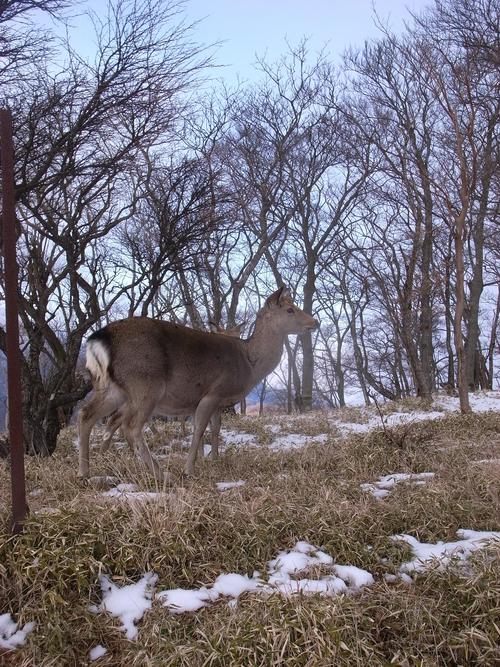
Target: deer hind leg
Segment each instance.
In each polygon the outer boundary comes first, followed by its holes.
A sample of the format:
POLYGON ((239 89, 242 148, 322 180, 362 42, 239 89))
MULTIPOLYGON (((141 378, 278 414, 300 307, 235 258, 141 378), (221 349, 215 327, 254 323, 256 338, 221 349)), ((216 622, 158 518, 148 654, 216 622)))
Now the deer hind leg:
POLYGON ((117 392, 112 390, 95 390, 90 400, 80 411, 78 417, 79 462, 79 475, 82 477, 88 477, 89 473, 89 443, 90 435, 95 424, 98 420, 108 416, 118 408, 123 399, 121 395, 117 392))
POLYGON ((211 460, 217 460, 219 455, 219 446, 221 423, 221 411, 219 408, 213 415, 210 421, 211 441, 211 460))
POLYGON ((121 425, 123 418, 123 414, 121 410, 118 410, 110 416, 106 424, 106 428, 104 433, 100 451, 101 453, 105 453, 109 450, 113 436, 116 431, 121 425))
POLYGON ((144 439, 143 434, 144 426, 150 417, 153 411, 155 402, 146 402, 135 408, 129 407, 127 412, 124 416, 122 423, 122 430, 127 441, 130 447, 140 454, 142 460, 147 468, 160 484, 165 480, 165 476, 160 467, 157 461, 152 455, 144 439))
POLYGON ((194 426, 192 440, 185 468, 186 475, 193 475, 197 455, 204 432, 211 418, 218 406, 218 400, 210 397, 206 397, 201 400, 196 409, 194 416, 194 426))

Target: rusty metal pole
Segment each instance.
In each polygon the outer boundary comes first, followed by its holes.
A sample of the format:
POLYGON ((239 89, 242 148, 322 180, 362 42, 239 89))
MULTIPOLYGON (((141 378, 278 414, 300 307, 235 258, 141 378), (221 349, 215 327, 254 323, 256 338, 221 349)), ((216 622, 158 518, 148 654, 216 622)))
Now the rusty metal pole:
POLYGON ((12 128, 12 116, 10 110, 0 108, 0 156, 2 187, 2 220, 4 269, 6 328, 9 430, 12 498, 12 529, 14 533, 20 532, 27 512, 26 500, 23 437, 21 379, 21 354, 19 344, 18 305, 18 270, 16 254, 14 171, 12 128))

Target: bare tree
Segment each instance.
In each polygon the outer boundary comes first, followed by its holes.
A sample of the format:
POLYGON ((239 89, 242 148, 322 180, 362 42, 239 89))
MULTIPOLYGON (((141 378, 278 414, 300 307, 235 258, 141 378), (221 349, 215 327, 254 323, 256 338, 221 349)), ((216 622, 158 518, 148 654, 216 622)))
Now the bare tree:
MULTIPOLYGON (((76 371, 82 338, 119 299, 130 284, 116 275, 116 250, 109 241, 110 233, 137 212, 140 193, 136 166, 145 149, 168 141, 186 101, 182 96, 205 63, 205 53, 188 42, 188 28, 178 24, 176 3, 120 1, 109 7, 109 15, 103 20, 94 19, 98 46, 94 63, 87 63, 67 44, 65 67, 58 73, 49 61, 32 63, 30 76, 13 82, 1 91, 15 115, 16 194, 21 222, 21 272, 20 309, 24 340, 23 377, 27 450, 38 453, 52 453, 61 424, 57 408, 68 411, 90 386, 76 371)), ((55 9, 63 3, 45 3, 55 9)), ((5 342, 2 329, 0 343, 5 342)))

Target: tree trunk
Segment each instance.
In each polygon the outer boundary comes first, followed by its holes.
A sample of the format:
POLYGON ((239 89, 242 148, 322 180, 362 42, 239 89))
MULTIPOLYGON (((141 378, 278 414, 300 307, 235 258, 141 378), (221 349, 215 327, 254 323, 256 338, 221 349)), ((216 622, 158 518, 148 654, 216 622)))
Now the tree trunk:
POLYGON ((484 375, 481 365, 477 366, 477 362, 481 359, 482 355, 478 357, 477 351, 480 347, 480 334, 479 319, 480 301, 484 286, 483 278, 484 256, 484 224, 486 217, 489 213, 491 184, 492 176, 497 166, 497 162, 493 156, 498 115, 498 113, 490 118, 486 135, 486 144, 481 166, 482 172, 480 181, 481 185, 480 189, 479 206, 472 232, 472 239, 474 244, 475 258, 469 292, 467 340, 465 347, 468 383, 470 388, 474 390, 480 387, 476 379, 484 375))
POLYGON ((497 338, 498 327, 500 318, 500 287, 497 293, 496 307, 492 323, 489 343, 488 348, 487 365, 488 363, 488 378, 489 380, 488 389, 493 389, 494 360, 494 354, 497 338))
POLYGON ((454 322, 454 326, 455 348, 457 353, 458 373, 458 387, 460 403, 460 408, 462 413, 471 413, 468 392, 468 383, 467 368, 464 344, 462 332, 462 326, 465 302, 464 276, 465 272, 464 265, 464 243, 465 221, 466 210, 464 208, 461 213, 456 217, 454 234, 455 246, 456 278, 456 306, 454 322))
MULTIPOLYGON (((294 350, 292 350, 290 343, 286 337, 285 344, 287 350, 289 369, 291 369, 291 375, 293 382, 294 393, 293 406, 300 412, 302 412, 302 402, 301 381, 299 372, 296 363, 297 344, 294 350)), ((289 413, 293 412, 293 408, 292 406, 289 413)))
POLYGON ((300 407, 301 411, 307 412, 312 410, 313 377, 314 367, 312 336, 310 332, 309 332, 301 336, 301 341, 303 357, 302 376, 301 406, 300 407))
POLYGON ((422 261, 421 268, 422 272, 421 295, 420 330, 420 356, 422 383, 421 391, 420 395, 426 399, 430 399, 432 392, 435 388, 433 368, 432 312, 432 288, 430 272, 431 272, 432 248, 432 206, 426 202, 424 239, 422 245, 422 261))
POLYGON ((447 380, 445 385, 448 393, 452 393, 455 387, 455 368, 454 353, 452 345, 452 336, 453 318, 451 306, 451 247, 452 239, 450 235, 448 247, 448 253, 445 259, 445 275, 444 296, 445 318, 446 342, 447 355, 448 359, 447 364, 447 380))
MULTIPOLYGON (((358 338, 356 324, 355 312, 352 300, 349 296, 349 294, 345 294, 351 310, 351 314, 349 320, 349 324, 354 356, 356 372, 360 386, 362 391, 365 404, 367 407, 371 404, 365 379, 363 364, 363 356, 358 342, 358 338)), ((360 313, 361 323, 363 320, 363 309, 361 309, 360 313)))
POLYGON ((417 345, 415 341, 414 328, 414 324, 412 316, 412 303, 408 300, 404 299, 404 301, 401 305, 401 339, 404 346, 412 373, 414 383, 417 396, 424 398, 429 398, 429 388, 424 376, 421 361, 418 356, 417 345))
MULTIPOLYGON (((312 410, 313 379, 314 371, 314 362, 312 338, 312 333, 308 332, 300 337, 303 355, 302 378, 301 405, 300 407, 301 411, 307 412, 312 410)), ((309 264, 307 271, 307 277, 304 289, 304 297, 303 310, 308 314, 312 315, 313 305, 313 301, 315 290, 315 275, 314 266, 309 264)))
POLYGON ((469 284, 469 297, 467 319, 467 333, 465 345, 466 368, 468 387, 473 391, 479 388, 479 383, 480 369, 477 364, 479 358, 477 352, 480 343, 479 338, 480 334, 479 317, 480 298, 484 287, 483 280, 483 257, 484 235, 484 222, 481 215, 477 217, 473 235, 475 250, 475 261, 473 265, 473 272, 471 280, 469 284))

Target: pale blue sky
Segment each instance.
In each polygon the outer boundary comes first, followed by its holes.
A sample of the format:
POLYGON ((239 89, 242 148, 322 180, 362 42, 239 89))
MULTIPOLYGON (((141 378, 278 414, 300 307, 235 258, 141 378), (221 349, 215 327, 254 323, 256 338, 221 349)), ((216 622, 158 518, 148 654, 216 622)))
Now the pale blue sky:
MULTIPOLYGON (((216 53, 215 63, 225 66, 217 70, 216 77, 224 79, 230 84, 234 84, 238 76, 243 80, 253 80, 259 75, 253 66, 257 56, 267 55, 267 60, 271 62, 276 60, 287 50, 286 41, 295 46, 304 36, 308 38, 309 48, 313 56, 325 46, 332 60, 338 59, 344 50, 351 45, 362 45, 364 40, 378 36, 374 20, 374 8, 382 21, 398 33, 403 29, 404 21, 410 18, 409 11, 420 12, 433 0, 187 0, 185 7, 186 19, 188 23, 199 21, 192 36, 194 40, 207 45, 216 42, 222 42, 216 53)), ((89 25, 83 17, 71 19, 74 29, 72 33, 72 43, 82 54, 91 57, 93 48, 89 33, 89 25)), ((106 11, 107 0, 91 0, 80 4, 78 9, 83 10, 87 7, 98 13, 106 11)))
POLYGON ((377 36, 377 29, 374 22, 374 8, 382 21, 398 32, 403 29, 404 21, 410 17, 408 11, 418 12, 430 5, 430 0, 190 0, 185 7, 190 21, 205 17, 195 31, 200 41, 207 43, 220 40, 224 42, 217 52, 217 62, 227 66, 220 74, 232 81, 238 73, 244 80, 256 76, 252 66, 255 62, 255 55, 267 54, 270 61, 276 60, 286 49, 286 40, 293 45, 297 44, 303 36, 308 37, 311 51, 318 51, 325 45, 334 60, 350 45, 362 45, 365 39, 377 36))

